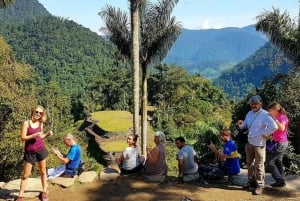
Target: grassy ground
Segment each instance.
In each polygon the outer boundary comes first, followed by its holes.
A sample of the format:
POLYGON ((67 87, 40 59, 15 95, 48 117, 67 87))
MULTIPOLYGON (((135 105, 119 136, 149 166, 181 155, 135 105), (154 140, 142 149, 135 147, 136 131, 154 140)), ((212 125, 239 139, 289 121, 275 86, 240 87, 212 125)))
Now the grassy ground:
POLYGON ((105 143, 104 142, 102 148, 107 152, 122 152, 127 146, 125 139, 122 138, 122 139, 107 140, 105 143))
POLYGON ((133 118, 131 113, 126 111, 102 111, 98 112, 92 113, 92 118, 97 120, 99 121, 98 125, 103 129, 107 131, 114 132, 125 132, 132 128, 133 124, 132 121, 133 121, 132 117, 133 118))
POLYGON ((92 114, 92 118, 97 120, 99 121, 98 125, 103 129, 107 131, 116 132, 120 133, 120 134, 119 138, 111 140, 106 140, 106 141, 101 148, 107 152, 119 152, 123 151, 126 147, 127 146, 126 141, 126 137, 125 133, 132 127, 132 115, 130 112, 124 111, 99 111, 101 112, 96 112, 92 114))
MULTIPOLYGON (((108 152, 122 152, 127 146, 126 137, 125 133, 132 127, 132 114, 128 112, 124 111, 103 111, 99 112, 96 112, 91 115, 93 119, 99 120, 99 126, 103 129, 109 131, 116 132, 120 133, 120 137, 112 139, 106 139, 102 146, 102 149, 108 152)), ((178 151, 174 143, 166 143, 167 152, 168 174, 170 176, 177 176, 178 173, 177 168, 177 164, 176 155, 178 151)), ((151 126, 149 126, 148 131, 148 137, 147 141, 153 148, 155 145, 153 141, 154 134, 155 132, 151 126)))

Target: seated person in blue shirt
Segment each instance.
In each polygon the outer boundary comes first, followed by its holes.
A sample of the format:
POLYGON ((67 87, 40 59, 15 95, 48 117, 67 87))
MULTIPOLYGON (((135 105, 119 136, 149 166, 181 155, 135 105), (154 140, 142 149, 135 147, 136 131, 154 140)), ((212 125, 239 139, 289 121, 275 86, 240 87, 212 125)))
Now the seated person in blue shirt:
POLYGON ((62 163, 66 165, 66 169, 62 175, 60 176, 67 177, 73 177, 78 174, 79 167, 81 164, 81 148, 77 143, 76 145, 75 137, 71 134, 69 133, 64 136, 64 143, 70 148, 67 154, 65 155, 61 154, 59 150, 56 148, 52 148, 52 151, 55 155, 62 163))
POLYGON ((232 175, 236 175, 236 174, 240 173, 239 155, 237 151, 237 147, 235 143, 231 138, 231 132, 229 129, 225 129, 220 132, 220 135, 221 139, 224 143, 223 153, 217 150, 215 146, 212 142, 208 146, 212 152, 214 152, 216 156, 217 157, 222 161, 225 168, 226 173, 228 176, 228 183, 232 183, 232 175))

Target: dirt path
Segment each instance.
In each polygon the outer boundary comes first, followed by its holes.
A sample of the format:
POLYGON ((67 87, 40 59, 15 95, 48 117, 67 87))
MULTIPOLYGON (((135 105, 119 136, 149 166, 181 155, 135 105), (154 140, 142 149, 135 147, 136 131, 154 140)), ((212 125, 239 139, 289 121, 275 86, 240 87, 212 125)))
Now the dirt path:
MULTIPOLYGON (((185 196, 194 201, 272 201, 293 201, 300 200, 300 193, 296 191, 283 188, 281 190, 277 190, 270 188, 266 188, 263 195, 254 195, 249 191, 243 190, 241 186, 232 186, 230 187, 222 184, 214 185, 212 184, 206 185, 202 183, 194 184, 185 184, 178 182, 172 177, 170 181, 163 183, 154 183, 146 181, 140 176, 130 176, 126 177, 120 177, 115 181, 106 182, 97 180, 91 183, 85 184, 76 184, 69 188, 64 188, 54 185, 49 186, 49 201, 133 201, 158 201, 162 200, 167 201, 181 201, 185 196)), ((28 199, 28 201, 35 201, 39 199, 28 199)))

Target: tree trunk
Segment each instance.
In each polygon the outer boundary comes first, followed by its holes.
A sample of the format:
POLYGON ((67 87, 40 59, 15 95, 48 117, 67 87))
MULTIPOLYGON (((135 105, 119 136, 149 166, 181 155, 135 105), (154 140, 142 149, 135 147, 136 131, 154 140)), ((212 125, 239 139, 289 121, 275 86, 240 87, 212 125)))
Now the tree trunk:
POLYGON ((147 140, 147 67, 146 65, 142 65, 142 154, 146 154, 147 140))
POLYGON ((140 131, 139 120, 139 16, 138 1, 140 0, 130 0, 131 18, 131 22, 132 48, 131 60, 132 62, 133 84, 133 100, 134 104, 133 113, 133 128, 134 134, 139 135, 140 131))

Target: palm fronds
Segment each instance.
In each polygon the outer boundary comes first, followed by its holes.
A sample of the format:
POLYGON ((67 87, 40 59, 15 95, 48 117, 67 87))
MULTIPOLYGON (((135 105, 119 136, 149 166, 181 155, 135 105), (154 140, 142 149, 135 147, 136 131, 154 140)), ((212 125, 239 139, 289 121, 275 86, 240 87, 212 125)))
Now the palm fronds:
POLYGON ((130 29, 130 25, 127 13, 117 8, 107 5, 104 9, 99 12, 99 15, 104 19, 106 27, 101 29, 109 38, 112 43, 116 45, 121 54, 128 58, 130 58, 131 53, 130 52, 130 44, 131 38, 130 29))
POLYGON ((287 12, 280 13, 280 9, 273 9, 273 11, 264 11, 261 15, 257 16, 256 30, 260 31, 266 34, 270 41, 274 44, 298 64, 300 63, 299 42, 299 36, 300 38, 299 30, 296 23, 291 18, 287 12))

